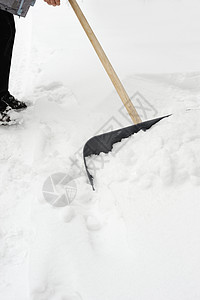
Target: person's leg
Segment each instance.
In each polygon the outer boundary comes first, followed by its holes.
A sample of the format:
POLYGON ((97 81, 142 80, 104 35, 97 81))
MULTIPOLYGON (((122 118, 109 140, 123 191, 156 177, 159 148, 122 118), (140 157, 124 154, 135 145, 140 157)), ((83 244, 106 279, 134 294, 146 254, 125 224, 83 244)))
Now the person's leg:
POLYGON ((12 57, 12 53, 15 36, 15 24, 13 15, 5 11, 1 10, 0 11, 0 98, 8 92, 9 80, 11 61, 12 57))

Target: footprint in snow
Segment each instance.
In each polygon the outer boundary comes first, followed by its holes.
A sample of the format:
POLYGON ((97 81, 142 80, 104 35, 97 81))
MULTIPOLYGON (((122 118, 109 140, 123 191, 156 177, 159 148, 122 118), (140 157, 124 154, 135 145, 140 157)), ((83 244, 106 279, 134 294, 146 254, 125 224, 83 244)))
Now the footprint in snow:
POLYGON ((65 207, 63 211, 61 213, 61 218, 65 223, 69 223, 75 216, 75 210, 71 207, 67 206, 69 207, 65 207))
POLYGON ((52 82, 46 85, 41 85, 37 87, 36 88, 35 93, 35 97, 37 98, 39 97, 48 98, 48 101, 53 102, 66 106, 77 105, 77 100, 75 96, 71 90, 61 82, 52 82))
POLYGON ((90 217, 87 217, 86 221, 86 225, 88 229, 89 230, 93 231, 97 231, 101 229, 102 228, 102 224, 101 223, 97 218, 93 216, 88 216, 90 217))
POLYGON ((70 292, 69 289, 66 292, 60 291, 56 288, 52 286, 50 287, 47 285, 43 285, 45 286, 41 286, 33 292, 32 296, 32 300, 83 300, 83 299, 80 294, 81 293, 75 292, 70 292))
MULTIPOLYGON (((62 297, 60 300, 83 300, 83 299, 80 295, 79 293, 75 293, 75 294, 67 296, 62 297)), ((55 300, 57 300, 56 298, 55 300)))

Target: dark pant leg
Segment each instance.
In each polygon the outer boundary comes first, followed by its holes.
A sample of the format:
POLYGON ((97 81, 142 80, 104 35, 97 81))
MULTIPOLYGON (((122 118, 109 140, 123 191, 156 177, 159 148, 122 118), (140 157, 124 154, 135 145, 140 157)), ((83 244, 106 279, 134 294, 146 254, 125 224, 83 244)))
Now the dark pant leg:
POLYGON ((5 11, 1 10, 0 11, 0 97, 5 94, 8 90, 9 82, 9 78, 11 62, 13 46, 15 37, 15 24, 13 15, 5 11))

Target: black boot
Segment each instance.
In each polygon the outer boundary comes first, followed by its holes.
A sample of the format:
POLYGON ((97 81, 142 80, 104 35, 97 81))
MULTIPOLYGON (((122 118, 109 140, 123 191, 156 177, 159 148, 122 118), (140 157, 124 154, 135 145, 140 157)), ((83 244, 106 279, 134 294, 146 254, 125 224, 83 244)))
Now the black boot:
POLYGON ((18 116, 19 116, 9 105, 5 102, 0 100, 0 125, 9 125, 20 124, 21 122, 18 116), (15 115, 17 114, 17 116, 15 115))
POLYGON ((9 114, 9 113, 12 109, 10 108, 12 107, 6 106, 3 107, 0 103, 0 125, 9 125, 13 124, 13 122, 10 117, 9 114))
POLYGON ((0 98, 0 108, 1 106, 1 105, 5 104, 5 105, 10 107, 15 110, 19 110, 26 109, 27 107, 27 105, 23 102, 16 99, 15 99, 8 91, 5 95, 0 98))

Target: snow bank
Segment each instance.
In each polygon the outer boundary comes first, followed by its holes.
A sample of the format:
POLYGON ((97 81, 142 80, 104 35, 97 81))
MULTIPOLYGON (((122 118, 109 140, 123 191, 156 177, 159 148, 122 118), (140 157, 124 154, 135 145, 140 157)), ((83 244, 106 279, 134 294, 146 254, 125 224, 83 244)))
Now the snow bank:
MULTIPOLYGON (((199 200, 200 184, 200 161, 199 157, 200 145, 200 137, 199 133, 200 125, 199 117, 200 111, 197 109, 174 115, 162 121, 146 132, 141 132, 116 145, 109 155, 101 154, 101 158, 105 162, 103 170, 96 170, 96 180, 97 192, 100 196, 99 205, 107 201, 109 202, 113 199, 113 210, 117 209, 120 216, 116 223, 123 222, 126 229, 126 245, 130 252, 126 257, 121 252, 121 259, 128 264, 132 286, 129 290, 124 291, 123 299, 198 299, 200 294, 199 283, 200 274, 199 270, 200 258, 200 231, 199 222, 200 204, 199 200), (105 189, 108 193, 105 197, 105 189)), ((111 222, 108 218, 105 227, 111 222)), ((120 296, 116 296, 112 299, 120 299, 120 296)), ((109 241, 105 239, 104 245, 109 241)), ((120 286, 123 286, 122 280, 120 286)))

